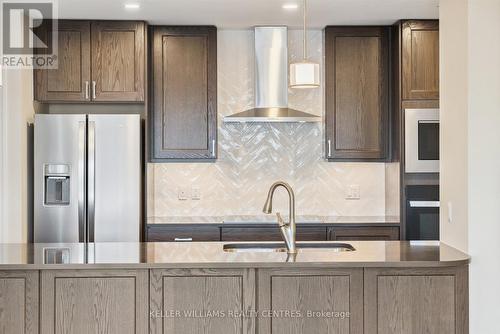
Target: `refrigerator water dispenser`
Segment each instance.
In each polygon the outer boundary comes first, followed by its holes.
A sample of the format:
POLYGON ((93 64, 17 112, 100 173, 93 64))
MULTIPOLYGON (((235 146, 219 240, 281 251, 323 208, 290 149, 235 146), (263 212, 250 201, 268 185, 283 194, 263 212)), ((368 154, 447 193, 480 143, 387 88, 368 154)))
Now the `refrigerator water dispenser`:
POLYGON ((45 183, 44 204, 50 206, 64 206, 70 204, 70 170, 69 165, 45 165, 45 183))

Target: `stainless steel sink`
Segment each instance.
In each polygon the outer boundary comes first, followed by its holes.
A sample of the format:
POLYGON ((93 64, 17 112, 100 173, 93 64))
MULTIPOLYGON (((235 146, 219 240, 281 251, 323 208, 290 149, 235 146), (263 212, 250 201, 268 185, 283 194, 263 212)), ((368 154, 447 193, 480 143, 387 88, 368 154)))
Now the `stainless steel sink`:
MULTIPOLYGON (((222 249, 226 252, 287 252, 287 249, 284 243, 234 243, 230 244, 225 244, 222 249)), ((347 251, 355 251, 355 249, 352 245, 345 243, 332 242, 310 243, 302 243, 298 242, 296 245, 299 252, 310 251, 344 252, 347 251)))

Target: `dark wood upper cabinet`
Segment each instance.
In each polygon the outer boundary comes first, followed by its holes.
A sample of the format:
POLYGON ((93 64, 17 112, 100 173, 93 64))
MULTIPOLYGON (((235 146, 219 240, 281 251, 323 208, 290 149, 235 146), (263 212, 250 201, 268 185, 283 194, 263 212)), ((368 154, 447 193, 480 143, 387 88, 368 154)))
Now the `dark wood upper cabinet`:
POLYGON ((388 157, 389 87, 389 28, 383 27, 327 27, 325 31, 325 43, 326 103, 326 155, 329 160, 350 161, 385 161, 388 157))
POLYGON ((178 27, 156 26, 150 28, 152 66, 151 75, 151 90, 152 94, 150 109, 151 142, 150 159, 154 161, 167 161, 187 159, 216 159, 217 109, 217 32, 215 27, 202 26, 194 27, 178 27))
MULTIPOLYGON (((145 66, 145 23, 133 21, 98 21, 58 20, 58 68, 49 70, 34 70, 35 81, 35 100, 42 102, 144 102, 145 66)), ((43 24, 40 29, 45 38, 51 38, 43 24)))
POLYGON ((118 21, 94 21, 91 26, 92 36, 92 81, 95 85, 94 101, 144 101, 145 56, 145 28, 144 23, 140 22, 118 21))
MULTIPOLYGON (((90 21, 59 20, 58 25, 58 68, 51 70, 35 70, 35 99, 39 101, 67 101, 82 102, 90 100, 91 69, 90 66, 90 21)), ((47 31, 46 26, 42 25, 39 30, 43 40, 48 40, 52 37, 47 31)))
POLYGON ((402 24, 402 96, 403 100, 427 99, 439 99, 439 21, 431 20, 433 21, 404 21, 402 24))

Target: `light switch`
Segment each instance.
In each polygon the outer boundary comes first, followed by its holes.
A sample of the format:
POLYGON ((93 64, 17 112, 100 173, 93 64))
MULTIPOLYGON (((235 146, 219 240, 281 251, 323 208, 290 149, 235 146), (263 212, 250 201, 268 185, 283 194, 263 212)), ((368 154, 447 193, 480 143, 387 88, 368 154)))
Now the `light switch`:
POLYGON ((346 195, 346 199, 351 200, 359 200, 360 198, 360 186, 358 185, 349 185, 347 191, 346 195))
POLYGON ((201 191, 199 187, 194 187, 194 185, 191 189, 191 199, 194 200, 200 200, 201 198, 201 191))

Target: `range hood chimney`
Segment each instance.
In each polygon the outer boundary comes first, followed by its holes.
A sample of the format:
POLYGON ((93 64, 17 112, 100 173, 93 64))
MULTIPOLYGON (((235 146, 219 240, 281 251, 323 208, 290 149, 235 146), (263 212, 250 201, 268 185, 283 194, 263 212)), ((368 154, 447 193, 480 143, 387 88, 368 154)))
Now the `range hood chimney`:
POLYGON ((255 39, 255 107, 251 109, 224 117, 224 122, 319 122, 321 117, 289 108, 288 107, 288 70, 287 35, 287 27, 254 27, 255 39))

